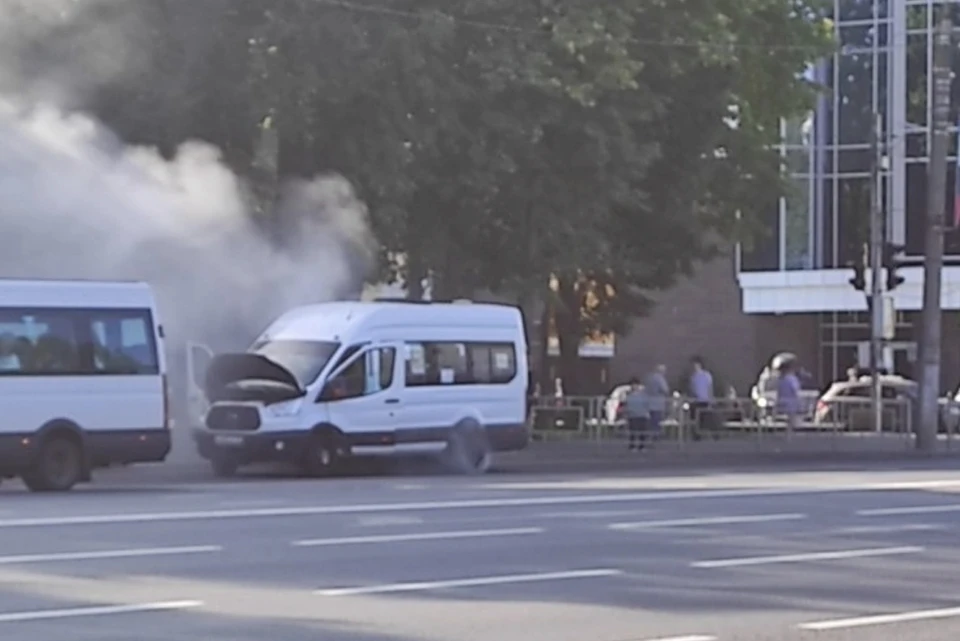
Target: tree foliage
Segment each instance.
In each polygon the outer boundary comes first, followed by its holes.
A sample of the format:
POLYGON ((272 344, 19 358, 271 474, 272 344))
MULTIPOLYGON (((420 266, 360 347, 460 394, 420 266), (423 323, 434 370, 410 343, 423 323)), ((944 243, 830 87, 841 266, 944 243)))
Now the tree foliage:
MULTIPOLYGON (((93 107, 126 138, 168 149, 187 136, 203 137, 223 147, 230 162, 263 187, 279 173, 303 174, 334 168, 352 178, 369 204, 382 253, 381 269, 371 280, 401 279, 416 296, 428 276, 437 296, 467 296, 481 289, 515 298, 533 318, 545 313, 556 321, 568 376, 574 369, 577 344, 586 331, 625 331, 630 318, 651 308, 651 295, 757 226, 762 206, 787 190, 775 149, 780 121, 808 110, 816 90, 802 77, 807 65, 828 51, 830 42, 819 0, 546 0, 528 4, 505 0, 471 0, 453 5, 435 0, 270 0, 262 2, 138 0, 151 28, 142 45, 151 52, 151 71, 99 89, 93 107)), ((269 203, 269 187, 259 200, 269 203)))

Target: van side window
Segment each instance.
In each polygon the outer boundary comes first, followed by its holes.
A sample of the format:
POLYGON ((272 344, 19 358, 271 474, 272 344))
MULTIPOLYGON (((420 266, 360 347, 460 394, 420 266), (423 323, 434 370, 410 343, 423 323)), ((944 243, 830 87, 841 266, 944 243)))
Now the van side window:
POLYGON ((470 357, 474 381, 483 384, 501 384, 508 383, 514 379, 517 373, 516 366, 516 355, 514 345, 509 343, 470 343, 470 357))
POLYGON ((515 349, 513 343, 456 342, 426 342, 422 343, 407 343, 406 382, 407 387, 477 384, 502 384, 511 382, 517 375, 515 349))
POLYGON ((152 320, 149 310, 110 311, 92 312, 87 316, 83 330, 89 333, 84 348, 89 351, 92 358, 93 371, 100 374, 144 374, 155 375, 159 373, 159 365, 152 320))
POLYGON ((70 310, 32 310, 2 309, 0 313, 0 375, 80 375, 89 373, 81 361, 75 316, 70 310))
POLYGON ((380 389, 384 390, 389 388, 393 385, 396 356, 396 350, 393 348, 382 348, 378 350, 379 354, 379 375, 380 389))
POLYGON ((407 343, 406 382, 407 387, 466 384, 472 382, 469 367, 467 345, 459 342, 424 342, 424 343, 407 343))
POLYGON ((322 394, 322 400, 342 400, 361 397, 380 392, 392 386, 395 357, 395 348, 381 348, 370 350, 363 354, 327 383, 322 394))

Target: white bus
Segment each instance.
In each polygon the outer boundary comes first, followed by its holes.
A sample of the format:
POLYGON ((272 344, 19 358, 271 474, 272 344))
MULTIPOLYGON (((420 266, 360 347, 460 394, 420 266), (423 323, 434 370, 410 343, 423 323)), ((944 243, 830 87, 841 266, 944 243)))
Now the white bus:
POLYGON ((269 326, 246 353, 213 356, 204 375, 194 377, 211 404, 194 436, 200 454, 211 462, 217 475, 228 476, 247 463, 281 460, 298 463, 310 475, 324 475, 336 470, 338 461, 350 455, 437 453, 462 472, 485 472, 494 452, 521 449, 529 443, 526 423, 527 349, 521 312, 515 307, 490 304, 383 302, 337 302, 292 309, 269 326))
POLYGON ((20 477, 32 491, 64 491, 89 478, 94 468, 112 465, 164 461, 171 447, 162 332, 150 287, 144 283, 126 282, 30 280, 0 280, 0 478, 20 477))

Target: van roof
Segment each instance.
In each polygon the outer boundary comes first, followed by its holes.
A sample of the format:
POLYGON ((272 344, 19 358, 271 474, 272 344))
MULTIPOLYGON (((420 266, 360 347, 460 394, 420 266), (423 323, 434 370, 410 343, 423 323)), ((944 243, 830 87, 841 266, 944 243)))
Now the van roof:
POLYGON ((153 307, 153 295, 150 286, 146 282, 132 281, 112 281, 49 279, 22 279, 0 278, 0 299, 2 306, 13 307, 115 308, 132 307, 153 307))
POLYGON ((371 302, 347 301, 322 303, 298 307, 288 311, 272 323, 264 334, 276 337, 305 340, 339 340, 343 334, 363 331, 370 328, 387 326, 392 327, 408 325, 420 327, 441 326, 518 328, 521 332, 523 326, 522 317, 518 308, 500 304, 443 302, 425 304, 396 301, 386 302, 371 302))

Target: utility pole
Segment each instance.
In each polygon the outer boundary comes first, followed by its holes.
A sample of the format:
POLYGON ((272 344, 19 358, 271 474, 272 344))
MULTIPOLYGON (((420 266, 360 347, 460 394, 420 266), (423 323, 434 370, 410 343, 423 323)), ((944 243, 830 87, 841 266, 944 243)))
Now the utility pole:
POLYGON ((883 359, 883 316, 884 312, 882 271, 885 221, 882 200, 881 170, 883 125, 881 115, 876 113, 871 135, 871 174, 869 236, 869 262, 871 277, 871 285, 868 300, 868 307, 871 313, 870 335, 871 406, 875 431, 881 432, 883 411, 880 372, 883 359))
POLYGON ((941 300, 944 222, 946 206, 946 175, 949 140, 949 113, 951 98, 951 76, 952 56, 951 45, 952 21, 948 11, 944 11, 934 33, 933 68, 934 88, 932 122, 932 138, 928 169, 928 206, 925 223, 925 248, 923 303, 921 326, 921 345, 920 408, 917 429, 917 448, 930 453, 935 450, 939 415, 941 340, 941 300))

